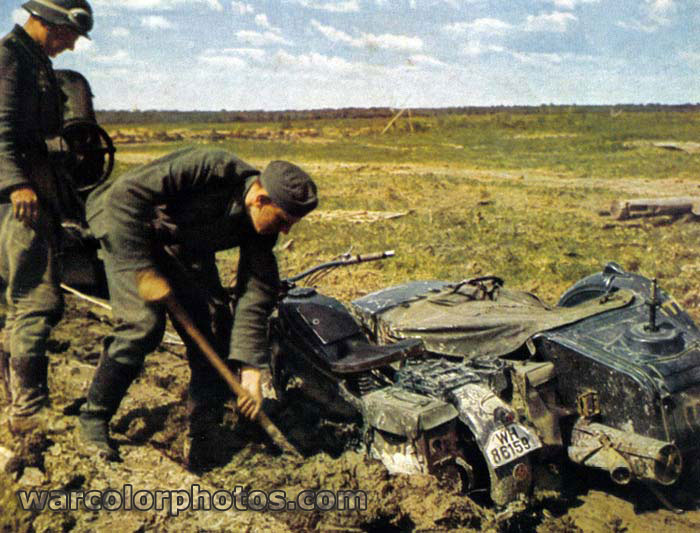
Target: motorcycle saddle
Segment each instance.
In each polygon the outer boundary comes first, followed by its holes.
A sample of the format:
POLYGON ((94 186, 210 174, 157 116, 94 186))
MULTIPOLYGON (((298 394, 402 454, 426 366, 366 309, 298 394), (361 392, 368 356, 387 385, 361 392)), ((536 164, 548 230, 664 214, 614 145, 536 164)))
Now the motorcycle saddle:
POLYGON ((345 340, 339 348, 339 358, 333 361, 327 360, 328 365, 333 372, 343 374, 360 372, 384 366, 394 362, 418 355, 423 352, 423 342, 419 339, 405 339, 394 344, 381 346, 371 344, 364 339, 353 338, 345 340))
POLYGON ((316 303, 303 303, 295 307, 305 326, 309 328, 320 345, 315 351, 321 363, 335 373, 344 374, 361 372, 386 365, 419 354, 423 352, 423 342, 419 339, 405 339, 390 345, 376 345, 369 342, 351 315, 344 310, 316 303))

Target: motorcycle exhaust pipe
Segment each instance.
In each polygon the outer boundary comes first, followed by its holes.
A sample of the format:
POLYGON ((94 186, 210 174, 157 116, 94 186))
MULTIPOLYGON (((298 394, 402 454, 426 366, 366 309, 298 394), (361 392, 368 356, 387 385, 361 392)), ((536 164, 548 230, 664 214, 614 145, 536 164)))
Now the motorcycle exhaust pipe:
MULTIPOLYGON (((629 483, 633 477, 630 465, 626 459, 622 455, 612 448, 604 448, 598 450, 582 463, 586 466, 597 468, 607 471, 614 482, 621 485, 625 485, 629 483)), ((569 455, 571 458, 571 450, 569 455)))
POLYGON ((663 485, 672 485, 679 477, 682 470, 682 457, 679 448, 674 444, 616 429, 600 423, 591 423, 585 420, 579 420, 574 426, 572 433, 572 442, 567 451, 570 459, 579 464, 603 469, 609 472, 613 481, 619 484, 627 484, 632 478, 646 481, 653 481, 663 485))

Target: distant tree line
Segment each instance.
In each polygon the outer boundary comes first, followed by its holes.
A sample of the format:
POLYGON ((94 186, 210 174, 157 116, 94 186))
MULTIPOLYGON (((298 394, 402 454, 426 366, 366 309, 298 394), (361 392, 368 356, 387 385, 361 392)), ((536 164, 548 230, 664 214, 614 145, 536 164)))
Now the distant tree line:
MULTIPOLYGON (((104 110, 96 112, 97 120, 102 124, 156 124, 259 122, 281 122, 326 119, 377 118, 388 118, 395 114, 396 110, 385 107, 373 107, 369 108, 354 108, 272 111, 255 110, 249 111, 192 111, 158 110, 131 111, 123 110, 104 110)), ((700 103, 690 104, 666 105, 653 103, 647 104, 594 105, 555 105, 551 104, 536 106, 499 106, 481 107, 475 106, 432 108, 411 108, 412 116, 467 115, 487 114, 502 112, 529 114, 560 112, 607 112, 612 111, 645 112, 672 111, 681 112, 700 111, 700 103)))

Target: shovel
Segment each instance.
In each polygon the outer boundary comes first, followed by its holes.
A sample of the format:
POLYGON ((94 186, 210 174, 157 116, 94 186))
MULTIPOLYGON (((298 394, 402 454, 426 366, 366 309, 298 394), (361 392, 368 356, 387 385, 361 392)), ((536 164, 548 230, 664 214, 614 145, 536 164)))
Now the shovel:
MULTIPOLYGON (((218 355, 211 344, 195 325, 184 308, 178 302, 164 278, 149 278, 147 282, 139 284, 138 290, 141 297, 148 302, 163 303, 166 307, 172 319, 181 326, 224 380, 237 397, 248 394, 233 373, 218 355)), ((261 409, 255 419, 279 448, 299 458, 303 457, 287 440, 281 432, 261 409)))

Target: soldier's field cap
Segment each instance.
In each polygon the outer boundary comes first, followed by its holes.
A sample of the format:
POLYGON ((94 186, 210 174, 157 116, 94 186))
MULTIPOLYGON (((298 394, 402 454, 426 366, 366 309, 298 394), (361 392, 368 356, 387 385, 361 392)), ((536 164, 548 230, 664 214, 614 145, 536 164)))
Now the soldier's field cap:
POLYGON ((284 161, 273 161, 267 165, 260 177, 260 181, 272 200, 288 214, 297 217, 302 217, 314 209, 318 205, 317 187, 309 175, 303 170, 294 164, 284 161))
POLYGON ((87 0, 29 0, 21 6, 32 15, 41 19, 50 24, 69 27, 81 35, 89 39, 88 33, 93 29, 93 14, 92 9, 87 0))

